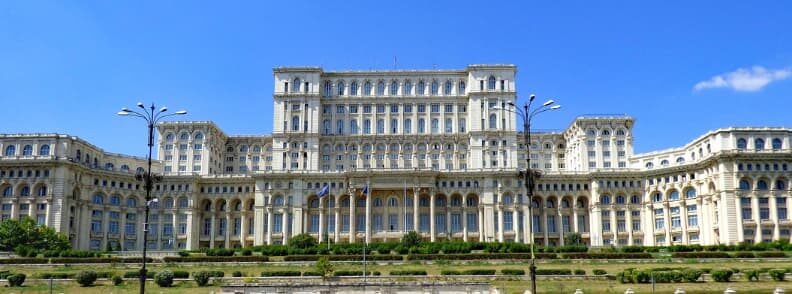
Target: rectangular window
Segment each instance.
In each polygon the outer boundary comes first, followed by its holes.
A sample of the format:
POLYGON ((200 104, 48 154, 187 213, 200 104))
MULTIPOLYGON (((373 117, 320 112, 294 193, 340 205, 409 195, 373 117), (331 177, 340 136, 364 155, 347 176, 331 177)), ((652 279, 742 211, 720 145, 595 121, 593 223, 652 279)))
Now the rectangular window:
MULTIPOLYGON (((504 213, 503 211, 503 230, 506 231, 512 231, 513 229, 513 212, 509 211, 505 211, 504 213)), ((549 215, 548 218, 550 217, 549 215)))
POLYGON ((420 224, 419 225, 420 232, 429 232, 429 215, 427 214, 420 214, 419 217, 420 224))
POLYGON ((467 214, 467 223, 468 231, 475 231, 478 229, 477 226, 477 221, 478 219, 476 214, 467 214))
POLYGON ((415 230, 413 222, 413 214, 411 213, 407 213, 405 216, 405 230, 407 231, 411 231, 415 230))

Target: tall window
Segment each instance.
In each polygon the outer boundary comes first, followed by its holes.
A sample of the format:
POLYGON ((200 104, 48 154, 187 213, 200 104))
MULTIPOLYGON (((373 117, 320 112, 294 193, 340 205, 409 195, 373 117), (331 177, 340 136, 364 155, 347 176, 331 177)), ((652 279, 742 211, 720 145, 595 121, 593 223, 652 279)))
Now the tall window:
POLYGON ((385 91, 385 86, 384 82, 380 81, 377 85, 377 96, 383 96, 385 91))
POLYGON ((494 114, 490 114, 489 119, 489 129, 493 129, 493 130, 497 128, 497 116, 494 114))
POLYGON ((332 95, 332 83, 329 81, 325 81, 324 88, 324 96, 328 97, 332 95))
POLYGON ((451 81, 446 81, 445 83, 444 90, 444 94, 447 95, 451 95, 453 85, 452 87, 452 85, 451 81))
POLYGON ((357 134, 358 132, 358 124, 356 119, 352 119, 350 123, 350 132, 353 134, 357 134))
POLYGON ((40 147, 39 154, 41 156, 48 156, 50 153, 50 146, 48 145, 43 145, 40 147))
POLYGON ((421 118, 418 121, 418 133, 421 134, 425 133, 425 119, 421 118))
POLYGON ((391 119, 390 124, 391 134, 396 134, 398 131, 398 120, 396 119, 391 119))
MULTIPOLYGON (((15 154, 15 145, 9 145, 8 147, 7 145, 5 152, 5 156, 14 156, 15 154)), ((78 161, 79 159, 79 149, 78 151, 78 161)))
POLYGON ((446 117, 444 126, 445 130, 445 133, 452 133, 453 129, 453 122, 452 118, 447 118, 446 117))
POLYGON ((737 148, 743 150, 747 148, 747 141, 743 138, 739 138, 737 141, 737 148))
POLYGON ((404 85, 404 88, 402 92, 403 95, 410 95, 412 92, 412 84, 410 80, 407 80, 404 85))
POLYGON ((433 134, 437 134, 439 131, 439 120, 435 118, 431 120, 431 133, 433 134))
POLYGON ((23 148, 22 156, 32 156, 33 152, 33 149, 31 145, 25 145, 23 148))
POLYGON ((458 86, 458 95, 463 95, 465 92, 465 88, 466 86, 464 81, 459 81, 458 86))
POLYGON ((431 86, 431 95, 438 95, 439 87, 437 81, 432 81, 431 86))
POLYGON ((368 81, 366 81, 364 85, 364 95, 370 96, 371 94, 372 87, 370 82, 368 81))
POLYGON ((398 91, 398 83, 396 81, 392 81, 390 87, 390 95, 397 95, 398 91))
POLYGON ((407 134, 411 134, 411 119, 405 119, 403 129, 404 127, 404 133, 407 134))
POLYGON ((292 91, 295 92, 299 92, 300 88, 301 82, 300 78, 295 78, 292 87, 292 91))
POLYGON ((377 119, 377 124, 376 126, 377 130, 377 134, 384 134, 384 121, 383 119, 379 119, 378 121, 377 119))
POLYGON ((358 85, 357 81, 353 81, 351 84, 350 89, 350 95, 355 96, 357 95, 358 89, 358 85))
POLYGON ((369 119, 365 119, 367 120, 364 120, 363 129, 363 133, 366 134, 370 134, 371 132, 371 121, 369 119))
POLYGON ((466 131, 466 120, 464 118, 460 118, 462 119, 459 119, 458 131, 461 133, 467 132, 466 131))
POLYGON ((488 79, 488 89, 491 90, 495 90, 496 86, 496 80, 494 76, 490 76, 488 79))
POLYGON ((342 120, 337 120, 337 134, 343 134, 344 132, 344 121, 342 120))
POLYGON ((339 96, 340 96, 344 95, 345 87, 345 85, 343 81, 339 81, 337 85, 337 92, 339 96))
POLYGON ((299 128, 300 120, 299 116, 293 116, 292 119, 292 131, 299 131, 299 128))
POLYGON ((418 82, 417 87, 417 94, 420 95, 425 95, 425 82, 422 80, 418 82))
POLYGON ((765 143, 763 139, 759 138, 754 140, 755 149, 758 150, 764 150, 764 143, 765 143))

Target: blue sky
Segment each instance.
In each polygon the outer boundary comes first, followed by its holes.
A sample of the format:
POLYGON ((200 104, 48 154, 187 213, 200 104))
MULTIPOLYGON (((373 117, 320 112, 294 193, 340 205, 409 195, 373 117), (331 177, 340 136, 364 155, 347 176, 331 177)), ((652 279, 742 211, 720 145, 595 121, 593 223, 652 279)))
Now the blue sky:
POLYGON ((563 111, 549 113, 535 123, 537 129, 565 129, 576 116, 586 114, 629 114, 636 118, 634 150, 642 152, 679 146, 712 129, 731 126, 790 126, 792 121, 792 16, 792 1, 606 1, 429 1, 250 1, 125 1, 81 1, 33 1, 0 1, 0 133, 57 132, 80 136, 108 151, 136 155, 145 155, 145 130, 141 121, 115 116, 119 108, 153 100, 172 109, 188 109, 188 120, 213 120, 229 134, 270 134, 272 122, 272 67, 284 65, 317 65, 329 69, 392 69, 395 55, 400 69, 461 68, 474 63, 512 63, 518 66, 517 90, 521 98, 535 92, 540 99, 552 98, 564 106, 563 111))

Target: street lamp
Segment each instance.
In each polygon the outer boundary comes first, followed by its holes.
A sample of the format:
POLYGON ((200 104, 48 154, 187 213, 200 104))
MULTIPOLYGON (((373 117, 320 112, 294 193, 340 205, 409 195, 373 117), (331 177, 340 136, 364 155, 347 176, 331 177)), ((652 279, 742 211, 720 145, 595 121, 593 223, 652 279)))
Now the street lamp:
POLYGON ((145 202, 144 228, 143 233, 144 242, 142 255, 143 255, 142 267, 140 270, 140 294, 145 294, 145 283, 147 275, 146 262, 148 226, 150 205, 159 201, 157 199, 152 199, 151 194, 153 181, 155 180, 152 175, 152 151, 154 143, 154 126, 162 119, 170 116, 181 115, 185 115, 187 112, 183 110, 168 114, 163 114, 167 111, 167 107, 162 107, 158 111, 153 103, 148 109, 140 101, 136 104, 143 111, 135 111, 128 108, 123 108, 116 114, 120 116, 127 116, 140 117, 146 121, 148 129, 148 154, 147 161, 148 167, 144 174, 136 175, 136 179, 144 181, 144 187, 146 191, 145 202))
POLYGON ((529 203, 529 216, 531 219, 531 224, 528 229, 530 241, 531 262, 529 268, 531 280, 531 293, 536 294, 536 270, 534 248, 535 239, 533 233, 533 210, 532 200, 535 181, 540 175, 539 170, 532 170, 530 160, 531 138, 531 120, 537 115, 544 112, 557 110, 561 108, 561 105, 555 105, 554 99, 548 100, 535 109, 531 110, 532 103, 535 99, 535 95, 531 94, 528 102, 524 104, 522 109, 518 108, 513 102, 507 103, 514 109, 503 109, 517 114, 522 118, 524 128, 523 133, 526 146, 526 172, 522 173, 526 189, 526 193, 529 203))

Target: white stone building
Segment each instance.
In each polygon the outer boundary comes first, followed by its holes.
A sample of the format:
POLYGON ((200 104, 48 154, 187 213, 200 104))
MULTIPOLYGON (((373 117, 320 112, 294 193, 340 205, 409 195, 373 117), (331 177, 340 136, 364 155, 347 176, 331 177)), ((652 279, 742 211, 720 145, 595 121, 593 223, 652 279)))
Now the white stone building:
MULTIPOLYGON (((154 186, 153 196, 160 200, 152 205, 149 249, 166 250, 230 247, 285 243, 293 234, 310 233, 323 242, 395 241, 408 231, 417 231, 427 240, 528 242, 531 226, 537 244, 562 245, 568 232, 579 232, 591 246, 615 245, 730 244, 790 238, 792 198, 789 187, 792 130, 779 128, 729 128, 712 131, 682 147, 643 154, 633 154, 633 118, 626 116, 580 116, 565 131, 532 133, 532 145, 527 147, 516 127, 523 122, 509 109, 516 102, 515 65, 473 65, 461 70, 327 72, 316 67, 284 67, 275 69, 273 132, 270 136, 229 136, 211 122, 168 122, 158 125, 158 156, 153 171, 164 174, 164 180, 154 186), (517 171, 526 169, 526 154, 530 149, 531 168, 543 171, 530 201, 517 171), (316 197, 325 185, 329 189, 327 197, 316 197)), ((0 134, 0 216, 4 219, 27 216, 69 235, 75 249, 139 250, 142 246, 143 185, 133 177, 145 167, 145 159, 109 153, 76 137, 58 134, 0 134)))

